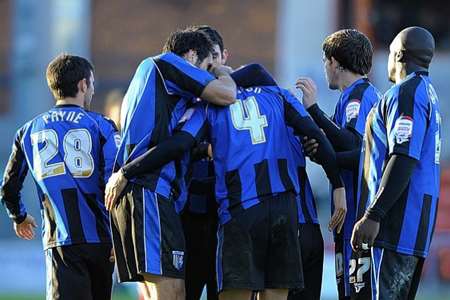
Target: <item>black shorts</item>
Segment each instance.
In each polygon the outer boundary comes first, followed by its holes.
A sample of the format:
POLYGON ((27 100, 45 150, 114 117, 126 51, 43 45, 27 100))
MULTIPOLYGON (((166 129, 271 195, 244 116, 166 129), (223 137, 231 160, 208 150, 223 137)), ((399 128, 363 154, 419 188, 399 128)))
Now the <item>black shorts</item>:
POLYGON ((291 193, 283 193, 260 198, 260 203, 247 209, 237 212, 232 212, 233 218, 228 222, 219 226, 218 235, 217 275, 218 287, 220 291, 227 289, 240 289, 255 290, 303 288, 303 278, 299 243, 298 238, 298 220, 295 196, 291 193))
POLYGON ((410 255, 406 255, 382 248, 372 247, 372 299, 387 300, 414 300, 420 280, 424 261, 424 258, 410 255))
POLYGON ((351 299, 357 300, 360 299, 362 300, 371 299, 371 292, 372 294, 371 285, 371 250, 365 250, 357 252, 352 251, 349 266, 350 266, 349 273, 350 293, 351 299))
POLYGON ((301 249, 304 283, 304 289, 294 289, 289 291, 288 300, 320 300, 323 270, 324 250, 324 243, 319 224, 299 224, 299 240, 301 249))
POLYGON ((103 243, 93 244, 82 244, 54 247, 45 250, 47 279, 47 299, 77 300, 82 299, 92 300, 99 299, 97 300, 111 299, 112 283, 112 276, 114 268, 114 263, 109 261, 111 253, 112 245, 103 243))
POLYGON ((111 224, 113 240, 119 279, 120 282, 133 281, 143 281, 143 275, 147 274, 175 278, 184 278, 184 264, 185 242, 180 217, 176 211, 174 202, 138 184, 129 184, 111 212, 111 224))

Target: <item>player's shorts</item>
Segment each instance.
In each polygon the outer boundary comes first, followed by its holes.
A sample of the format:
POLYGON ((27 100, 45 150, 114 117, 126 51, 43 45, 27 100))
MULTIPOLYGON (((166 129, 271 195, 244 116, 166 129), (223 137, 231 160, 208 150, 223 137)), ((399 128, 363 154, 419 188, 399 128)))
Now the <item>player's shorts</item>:
POLYGON ((138 184, 129 183, 116 205, 111 212, 111 226, 119 280, 120 282, 135 281, 143 281, 143 274, 156 275, 173 278, 184 279, 184 265, 185 243, 183 231, 180 218, 176 211, 174 202, 138 184))
POLYGON ((320 299, 321 291, 323 269, 324 251, 324 243, 319 224, 299 224, 299 240, 301 249, 304 283, 304 289, 298 289, 290 290, 289 293, 288 300, 316 300, 320 299))
POLYGON ((350 281, 349 276, 351 255, 352 251, 351 244, 349 239, 343 239, 342 234, 336 236, 335 241, 335 263, 336 279, 339 299, 344 299, 350 297, 350 281))
POLYGON ((359 300, 360 299, 362 300, 371 299, 371 292, 372 294, 371 285, 371 250, 363 250, 365 251, 356 252, 352 251, 351 256, 350 263, 349 278, 351 292, 350 290, 351 299, 359 300))
POLYGON ((77 300, 82 299, 91 299, 96 300, 111 299, 112 285, 112 276, 114 268, 114 263, 109 260, 111 253, 112 245, 109 243, 101 243, 93 244, 81 244, 62 246, 50 248, 45 250, 47 280, 46 284, 47 292, 47 299, 77 300))
POLYGON ((262 290, 267 289, 282 289, 303 288, 303 279, 298 232, 297 209, 295 195, 287 192, 260 198, 260 203, 247 209, 235 212, 231 211, 233 218, 225 224, 219 226, 218 232, 217 277, 219 291, 230 289, 262 290))
POLYGON ((404 255, 387 249, 374 247, 372 251, 372 299, 386 300, 391 299, 395 300, 398 299, 414 299, 417 291, 424 262, 424 258, 408 255, 404 255))

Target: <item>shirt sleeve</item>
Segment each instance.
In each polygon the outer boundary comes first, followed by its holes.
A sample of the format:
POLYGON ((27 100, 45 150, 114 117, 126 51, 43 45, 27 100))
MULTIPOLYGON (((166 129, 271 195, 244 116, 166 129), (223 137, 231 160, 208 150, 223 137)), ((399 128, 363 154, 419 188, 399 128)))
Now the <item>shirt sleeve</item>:
POLYGON ((256 86, 277 86, 276 82, 271 75, 262 65, 258 64, 250 64, 240 68, 236 70, 232 73, 230 75, 237 85, 244 88, 256 86))
POLYGON ((9 216, 12 219, 17 223, 23 222, 27 215, 26 210, 21 198, 21 191, 23 183, 28 171, 28 165, 21 145, 21 141, 23 134, 23 129, 20 129, 16 134, 12 147, 12 151, 4 174, 3 183, 1 189, 1 200, 6 209, 9 216))
POLYGON ((208 109, 214 109, 208 104, 200 103, 193 107, 188 109, 180 121, 180 131, 188 133, 195 139, 197 143, 200 143, 204 138, 207 131, 208 125, 207 114, 208 116, 208 109))
MULTIPOLYGON (((364 136, 366 119, 374 104, 378 102, 380 96, 374 91, 367 90, 364 94, 359 104, 358 112, 356 116, 352 118, 346 123, 346 127, 350 127, 355 131, 362 136, 364 136)), ((352 109, 356 109, 357 104, 353 104, 355 108, 350 107, 347 105, 346 110, 346 114, 348 117, 348 114, 352 115, 352 109)))
POLYGON ((102 150, 104 162, 104 168, 103 172, 104 182, 107 182, 112 173, 116 155, 121 141, 121 137, 117 128, 112 120, 105 118, 104 131, 103 129, 104 135, 104 142, 102 146, 102 150))
POLYGON ((419 160, 426 131, 428 124, 428 117, 429 109, 427 96, 418 88, 411 88, 410 85, 400 86, 397 98, 387 99, 386 106, 387 115, 385 118, 388 138, 389 154, 401 154, 419 160))
POLYGON ((155 59, 156 65, 164 81, 169 93, 179 94, 180 96, 184 96, 186 91, 187 92, 199 98, 203 91, 208 84, 216 78, 205 70, 203 70, 193 65, 184 59, 172 53, 167 53, 155 59))
POLYGON ((301 117, 310 117, 310 115, 306 110, 302 103, 301 104, 300 100, 295 97, 289 90, 285 89, 280 89, 282 95, 284 99, 300 116, 301 117))

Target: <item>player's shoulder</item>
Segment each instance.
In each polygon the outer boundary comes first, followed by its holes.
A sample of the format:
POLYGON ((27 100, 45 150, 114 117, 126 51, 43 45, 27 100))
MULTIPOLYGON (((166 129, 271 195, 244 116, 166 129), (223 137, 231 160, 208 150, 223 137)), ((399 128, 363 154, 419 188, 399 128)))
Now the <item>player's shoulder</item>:
POLYGON ((369 79, 365 77, 358 80, 347 90, 343 92, 343 97, 341 97, 343 103, 351 103, 356 102, 360 103, 366 101, 372 102, 376 100, 373 98, 378 98, 378 92, 374 85, 371 83, 369 79))
POLYGON ((171 52, 167 52, 151 57, 150 59, 158 63, 163 62, 168 63, 172 65, 176 65, 185 64, 187 63, 187 61, 181 57, 171 52))
POLYGON ((96 125, 99 126, 100 129, 111 129, 117 131, 117 127, 114 122, 113 120, 101 113, 92 111, 86 111, 87 114, 96 125))
POLYGON ((421 73, 413 73, 408 75, 404 80, 399 83, 394 85, 388 92, 389 99, 399 101, 407 101, 424 102, 428 102, 428 95, 427 91, 428 81, 421 73))

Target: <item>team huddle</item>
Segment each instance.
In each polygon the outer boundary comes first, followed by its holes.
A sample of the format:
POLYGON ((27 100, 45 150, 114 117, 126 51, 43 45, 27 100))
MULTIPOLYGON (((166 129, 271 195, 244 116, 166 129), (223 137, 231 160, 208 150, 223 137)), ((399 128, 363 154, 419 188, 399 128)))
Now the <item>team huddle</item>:
POLYGON ((43 239, 47 272, 47 299, 110 299, 114 264, 120 282, 139 281, 147 299, 199 299, 205 283, 209 299, 320 299, 324 256, 324 247, 313 194, 306 169, 306 157, 322 167, 330 183, 331 217, 327 228, 334 233, 337 288, 339 299, 415 299, 424 260, 428 254, 435 224, 439 197, 441 122, 438 99, 427 72, 436 47, 433 36, 421 27, 410 27, 402 30, 391 43, 387 74, 394 85, 382 96, 367 77, 371 70, 373 49, 369 39, 361 32, 351 29, 337 31, 324 40, 322 49, 325 74, 330 89, 342 91, 331 119, 319 107, 316 84, 309 78, 300 76, 294 85, 303 93, 302 99, 280 85, 262 65, 252 64, 233 70, 226 65, 228 52, 219 33, 209 26, 193 26, 174 32, 167 38, 162 54, 144 59, 135 72, 122 103, 120 125, 89 109, 94 92, 94 67, 82 57, 65 54, 56 57, 47 67, 47 83, 56 101, 54 107, 28 122, 17 131, 1 189, 1 196, 17 235, 25 240, 34 238, 35 221, 25 208, 19 193, 29 169, 36 183, 43 219, 43 239))

